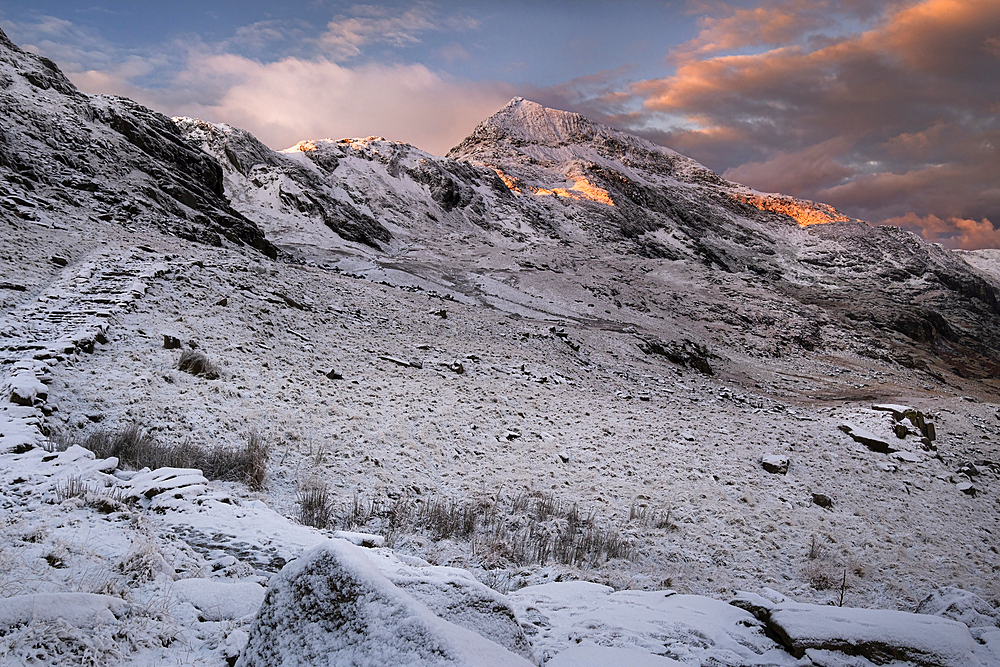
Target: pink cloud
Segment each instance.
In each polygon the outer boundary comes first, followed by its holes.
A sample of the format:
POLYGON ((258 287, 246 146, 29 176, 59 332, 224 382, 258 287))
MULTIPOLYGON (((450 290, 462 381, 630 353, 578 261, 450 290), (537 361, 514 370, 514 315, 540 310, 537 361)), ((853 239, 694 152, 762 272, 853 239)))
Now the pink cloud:
POLYGON ((979 221, 954 217, 945 220, 933 215, 919 216, 911 211, 904 215, 888 219, 884 223, 911 229, 918 232, 928 240, 941 242, 952 247, 970 249, 989 247, 994 248, 1000 247, 1000 229, 996 228, 990 220, 984 218, 979 221))
POLYGON ((878 223, 905 215, 936 216, 966 243, 995 243, 996 237, 981 222, 960 227, 958 221, 1000 220, 996 175, 1000 170, 1000 122, 995 111, 1000 105, 1000 4, 993 0, 931 0, 839 3, 787 0, 747 9, 713 4, 698 37, 672 52, 674 75, 634 83, 628 90, 642 109, 609 118, 704 161, 730 178, 756 187, 832 203, 852 215, 878 223), (867 28, 836 35, 836 12, 867 28), (666 132, 648 132, 661 118, 674 125, 666 132))
POLYGON ((510 86, 448 79, 420 64, 398 65, 368 64, 352 68, 323 59, 289 58, 266 64, 236 55, 191 52, 187 67, 173 79, 169 88, 162 91, 143 89, 129 83, 129 71, 83 72, 71 76, 81 89, 126 95, 170 115, 189 115, 246 128, 272 148, 285 148, 305 139, 334 138, 377 135, 414 144, 435 154, 443 154, 470 133, 476 124, 504 105, 515 93, 510 86))

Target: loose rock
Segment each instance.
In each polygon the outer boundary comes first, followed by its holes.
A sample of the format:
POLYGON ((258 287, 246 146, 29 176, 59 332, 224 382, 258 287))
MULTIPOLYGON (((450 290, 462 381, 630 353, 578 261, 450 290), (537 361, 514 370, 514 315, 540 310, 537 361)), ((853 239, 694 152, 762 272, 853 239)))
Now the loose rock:
POLYGON ((767 472, 775 474, 786 474, 789 466, 789 461, 788 457, 779 455, 766 455, 760 460, 763 467, 767 472))
POLYGON ((812 502, 817 505, 824 508, 830 508, 833 503, 832 499, 828 496, 824 494, 818 493, 812 493, 812 502))

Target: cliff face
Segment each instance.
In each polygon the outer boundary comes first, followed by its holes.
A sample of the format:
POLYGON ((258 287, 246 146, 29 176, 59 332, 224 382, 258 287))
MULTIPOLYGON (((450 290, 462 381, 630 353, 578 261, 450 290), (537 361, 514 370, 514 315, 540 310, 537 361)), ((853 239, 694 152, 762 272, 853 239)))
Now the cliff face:
POLYGON ((78 91, 50 60, 20 50, 0 33, 0 212, 1 217, 50 222, 64 216, 82 220, 91 218, 131 225, 147 224, 181 237, 213 245, 229 242, 252 247, 272 257, 277 253, 255 224, 231 208, 224 196, 221 166, 213 159, 184 141, 174 123, 164 116, 124 98, 86 95, 78 91))

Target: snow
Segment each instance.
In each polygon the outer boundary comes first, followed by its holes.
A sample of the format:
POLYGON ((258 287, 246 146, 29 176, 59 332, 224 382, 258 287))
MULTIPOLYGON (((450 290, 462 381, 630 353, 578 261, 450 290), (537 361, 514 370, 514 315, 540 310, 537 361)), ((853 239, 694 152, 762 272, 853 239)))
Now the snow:
POLYGON ((942 667, 975 667, 984 664, 980 656, 985 657, 965 625, 948 619, 890 610, 861 609, 810 605, 784 604, 775 607, 770 614, 771 625, 798 656, 815 649, 840 652, 880 660, 908 660, 923 665, 938 665, 942 667))
POLYGON ((249 632, 247 648, 237 663, 239 667, 293 667, 299 665, 336 665, 381 666, 389 664, 424 665, 531 665, 528 661, 485 639, 480 635, 443 620, 425 606, 399 590, 372 563, 361 549, 342 540, 333 540, 321 545, 287 566, 271 582, 265 603, 249 632))
POLYGON ((211 621, 238 620, 253 616, 259 608, 265 596, 265 588, 256 582, 248 581, 228 581, 198 578, 176 580, 171 588, 178 599, 189 603, 198 609, 204 619, 211 621))
POLYGON ((673 659, 648 653, 639 649, 619 648, 587 644, 574 646, 560 653, 545 663, 546 667, 660 667, 679 666, 684 664, 673 659))

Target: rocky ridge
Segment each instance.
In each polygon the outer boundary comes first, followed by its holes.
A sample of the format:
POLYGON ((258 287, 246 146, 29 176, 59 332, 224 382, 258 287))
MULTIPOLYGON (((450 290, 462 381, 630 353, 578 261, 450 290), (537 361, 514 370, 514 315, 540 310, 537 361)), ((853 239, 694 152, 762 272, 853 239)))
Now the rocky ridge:
POLYGON ((166 117, 122 97, 84 95, 46 58, 20 50, 0 31, 0 107, 5 111, 0 126, 0 172, 3 176, 0 194, 0 215, 9 224, 20 220, 52 226, 69 217, 83 221, 112 221, 128 225, 149 225, 188 239, 216 246, 226 241, 250 246, 272 257, 277 253, 256 225, 230 207, 223 190, 222 171, 215 161, 183 140, 176 126, 166 117))
POLYGON ((230 128, 178 119, 183 133, 223 162, 234 204, 248 216, 262 219, 275 240, 307 261, 386 282, 434 291, 510 312, 573 320, 583 326, 620 326, 623 321, 674 339, 712 346, 721 359, 823 353, 882 357, 938 378, 967 375, 988 380, 997 368, 997 288, 983 275, 947 250, 893 227, 872 228, 820 204, 760 193, 726 181, 680 154, 574 115, 515 98, 443 159, 383 138, 307 141, 263 161, 258 147, 244 155, 230 128), (321 192, 326 199, 381 225, 380 249, 350 246, 323 215, 302 203, 302 192, 321 192), (247 179, 234 165, 255 163, 254 179, 247 179), (585 288, 574 303, 565 303, 565 294, 585 288))

